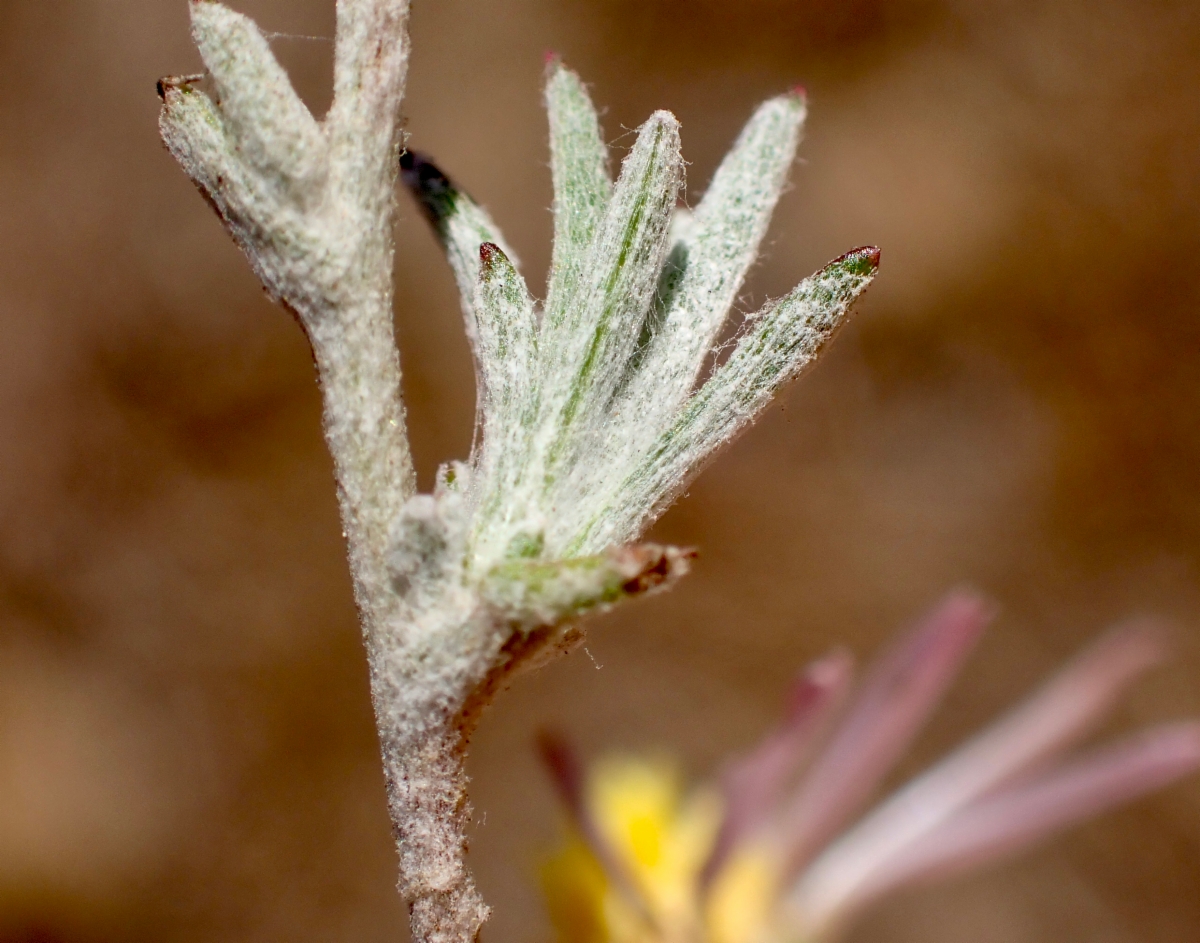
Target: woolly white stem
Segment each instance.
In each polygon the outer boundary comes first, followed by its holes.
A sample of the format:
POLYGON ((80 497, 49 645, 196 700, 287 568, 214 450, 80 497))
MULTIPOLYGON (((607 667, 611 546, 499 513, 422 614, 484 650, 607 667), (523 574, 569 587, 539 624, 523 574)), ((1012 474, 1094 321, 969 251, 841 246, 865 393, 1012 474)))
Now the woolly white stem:
POLYGON ((430 617, 395 588, 389 553, 395 526, 416 489, 400 393, 400 365, 393 334, 392 296, 394 192, 399 153, 399 112, 408 55, 405 0, 342 0, 338 4, 335 99, 327 122, 317 123, 296 95, 255 23, 219 4, 203 0, 191 4, 194 35, 219 97, 219 106, 187 81, 163 80, 163 140, 220 215, 271 295, 293 310, 310 339, 323 393, 325 434, 334 465, 355 593, 369 654, 373 698, 382 746, 390 809, 400 854, 402 891, 412 906, 412 929, 415 940, 460 943, 473 939, 487 913, 465 869, 463 739, 457 726, 463 705, 491 668, 498 645, 485 643, 494 632, 475 606, 443 606, 435 621, 442 632, 463 640, 458 651, 441 644, 441 634, 420 631, 430 617), (436 668, 420 655, 423 648, 441 657, 436 668))
POLYGON ((417 943, 471 943, 487 913, 466 868, 464 752, 477 712, 509 677, 580 638, 572 622, 583 614, 673 583, 688 570, 688 551, 630 544, 712 452, 753 419, 779 387, 810 363, 875 273, 878 251, 862 249, 835 262, 760 315, 724 366, 693 394, 693 382, 765 230, 795 148, 804 107, 793 95, 767 104, 752 121, 698 212, 691 267, 646 360, 638 348, 670 248, 674 207, 683 182, 678 122, 664 111, 650 117, 612 185, 595 111, 579 79, 556 63, 548 76, 557 242, 546 314, 542 319, 493 221, 427 161, 401 152, 399 114, 407 63, 407 0, 338 0, 334 102, 323 123, 308 113, 254 22, 212 0, 191 0, 193 33, 208 75, 160 81, 162 139, 220 216, 270 295, 293 311, 310 339, 324 397, 324 428, 334 466, 355 594, 364 634, 404 894, 417 943), (417 495, 400 394, 400 365, 392 327, 394 185, 400 169, 441 236, 461 292, 479 386, 477 446, 469 463, 445 466, 433 495, 417 495), (631 379, 635 390, 662 392, 654 410, 619 407, 620 392, 631 379), (196 86, 207 76, 217 92, 213 101, 196 86))

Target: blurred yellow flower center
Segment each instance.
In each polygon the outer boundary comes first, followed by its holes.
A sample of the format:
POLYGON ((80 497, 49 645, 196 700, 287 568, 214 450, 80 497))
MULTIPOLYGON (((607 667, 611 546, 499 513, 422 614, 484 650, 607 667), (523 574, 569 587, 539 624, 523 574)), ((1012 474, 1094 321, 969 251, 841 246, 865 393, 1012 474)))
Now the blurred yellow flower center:
POLYGON ((711 852, 721 818, 720 799, 709 789, 684 794, 677 769, 670 762, 628 758, 611 758, 596 765, 589 776, 587 806, 594 823, 625 876, 627 888, 609 874, 577 833, 542 868, 542 883, 559 943, 757 943, 761 938, 776 886, 774 865, 767 854, 743 848, 721 870, 707 891, 701 890, 701 872, 711 852))

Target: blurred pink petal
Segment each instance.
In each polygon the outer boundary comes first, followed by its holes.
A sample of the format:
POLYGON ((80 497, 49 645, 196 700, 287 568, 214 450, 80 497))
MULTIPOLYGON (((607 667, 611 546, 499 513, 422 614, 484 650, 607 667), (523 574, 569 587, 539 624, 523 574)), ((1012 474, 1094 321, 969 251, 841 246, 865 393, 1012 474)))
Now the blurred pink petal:
POLYGON ((788 713, 782 722, 749 753, 731 763, 720 780, 725 806, 721 828, 701 875, 701 886, 707 887, 736 844, 764 824, 782 797, 788 782, 810 756, 824 730, 840 706, 852 680, 854 659, 846 650, 836 650, 806 667, 794 684, 789 699, 788 713))
POLYGON ((1136 624, 1114 630, 1088 648, 1022 704, 925 773, 907 784, 816 859, 803 881, 817 896, 828 899, 852 897, 856 888, 870 882, 873 874, 887 869, 892 860, 967 805, 1078 742, 1104 718, 1133 680, 1164 657, 1162 634, 1147 624, 1136 624))
POLYGON ((976 595, 961 592, 950 595, 938 608, 879 660, 868 674, 847 715, 782 814, 779 832, 792 875, 801 869, 842 826, 858 810, 897 761, 947 689, 990 618, 988 605, 976 595))
POLYGON ((1029 783, 1013 786, 966 808, 915 844, 861 888, 856 898, 863 903, 902 885, 948 877, 1003 858, 1061 830, 1145 794, 1164 787, 1200 767, 1200 722, 1185 722, 1152 728, 1048 773, 1029 783))
POLYGON ((925 792, 924 801, 936 801, 955 808, 996 788, 1079 742, 1101 723, 1134 681, 1165 658, 1166 648, 1162 633, 1153 625, 1143 622, 1116 628, 1091 645, 1017 707, 983 731, 903 791, 925 792))

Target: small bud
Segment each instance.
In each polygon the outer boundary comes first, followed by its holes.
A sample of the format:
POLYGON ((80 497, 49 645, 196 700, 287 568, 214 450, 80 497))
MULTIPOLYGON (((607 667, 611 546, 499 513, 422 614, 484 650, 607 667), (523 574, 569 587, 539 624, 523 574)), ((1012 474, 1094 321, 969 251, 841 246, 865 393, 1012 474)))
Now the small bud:
POLYGON ((616 549, 608 554, 551 562, 516 560, 501 564, 492 569, 484 579, 482 590, 485 599, 502 618, 527 630, 571 620, 591 610, 608 607, 626 599, 666 587, 686 574, 694 551, 648 544, 616 549))

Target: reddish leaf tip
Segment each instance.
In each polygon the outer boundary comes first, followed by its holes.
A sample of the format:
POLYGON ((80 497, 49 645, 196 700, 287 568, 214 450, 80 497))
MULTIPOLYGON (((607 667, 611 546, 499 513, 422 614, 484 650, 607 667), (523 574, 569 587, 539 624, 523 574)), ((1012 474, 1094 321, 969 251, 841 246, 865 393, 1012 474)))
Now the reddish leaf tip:
POLYGON ((666 547, 654 544, 644 544, 618 548, 611 557, 626 574, 626 579, 622 586, 623 592, 632 595, 643 593, 684 576, 689 572, 691 560, 697 556, 697 552, 691 548, 666 547))
POLYGON ((179 93, 185 91, 192 85, 202 81, 208 76, 204 73, 184 75, 170 75, 160 78, 156 84, 157 94, 165 104, 174 92, 177 98, 179 93))
MULTIPOLYGON (((881 253, 880 248, 873 246, 864 246, 849 251, 833 260, 829 265, 857 265, 864 266, 870 269, 872 275, 879 265, 881 253)), ((858 274, 867 274, 865 271, 858 274)))

